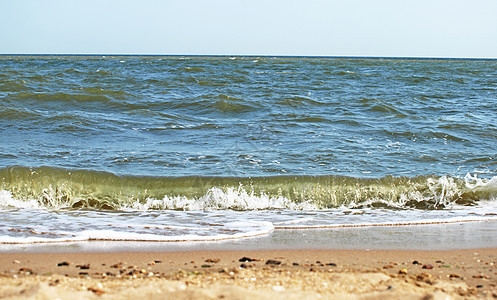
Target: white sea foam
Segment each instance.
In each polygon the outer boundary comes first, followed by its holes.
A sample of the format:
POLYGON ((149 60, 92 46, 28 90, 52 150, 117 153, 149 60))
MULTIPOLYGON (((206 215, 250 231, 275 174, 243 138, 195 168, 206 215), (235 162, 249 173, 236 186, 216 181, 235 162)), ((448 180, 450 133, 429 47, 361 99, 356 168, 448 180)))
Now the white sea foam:
MULTIPOLYGON (((269 209, 256 209, 240 211, 229 209, 219 209, 219 207, 232 207, 232 197, 240 198, 235 203, 241 202, 240 194, 245 196, 244 207, 265 207, 288 202, 282 199, 273 203, 266 197, 252 195, 243 189, 222 192, 218 190, 202 201, 204 206, 178 206, 186 207, 185 211, 173 210, 150 210, 149 206, 134 210, 130 208, 124 211, 72 210, 61 210, 30 208, 24 209, 13 209, 5 203, 12 200, 12 195, 4 191, 1 193, 4 204, 0 209, 3 225, 0 229, 0 244, 64 243, 79 242, 98 240, 104 241, 192 242, 196 241, 203 242, 245 238, 268 234, 273 230, 298 229, 314 229, 389 226, 400 226, 497 221, 497 201, 490 200, 479 203, 475 206, 465 206, 458 209, 427 210, 419 209, 404 209, 400 210, 368 208, 358 209, 344 208, 323 210, 269 209), (263 200, 263 205, 258 202, 263 200)), ((192 204, 190 200, 183 198, 186 204, 192 204)), ((177 208, 178 203, 169 203, 177 208)), ((143 205, 151 205, 150 201, 143 205)))
POLYGON ((229 188, 225 190, 218 188, 211 188, 205 195, 198 198, 189 198, 182 196, 165 196, 162 200, 154 199, 149 199, 144 204, 136 202, 129 205, 129 208, 142 210, 159 209, 190 210, 190 211, 201 210, 223 210, 227 209, 238 210, 254 210, 277 209, 310 210, 319 209, 314 204, 307 202, 297 204, 286 198, 281 196, 273 197, 263 193, 257 195, 253 192, 249 192, 241 186, 237 188, 229 188))
POLYGON ((179 235, 169 235, 137 232, 131 230, 125 231, 117 229, 101 229, 83 230, 78 232, 74 232, 71 237, 61 236, 54 238, 48 238, 40 236, 18 236, 0 235, 0 244, 19 244, 42 243, 82 242, 83 241, 133 241, 166 242, 196 242, 217 241, 244 238, 265 235, 274 230, 274 226, 271 222, 259 221, 247 221, 243 222, 229 222, 223 225, 224 230, 213 230, 212 234, 198 234, 202 232, 202 228, 189 228, 190 233, 179 235))
POLYGON ((455 201, 451 199, 457 199, 462 193, 453 177, 443 176, 437 179, 428 178, 428 186, 433 195, 435 202, 435 206, 443 205, 447 206, 455 201))
POLYGON ((476 174, 472 175, 469 173, 464 177, 466 186, 467 187, 471 189, 482 189, 480 190, 489 189, 493 190, 497 189, 497 176, 495 176, 490 179, 484 179, 478 178, 476 174))
POLYGON ((29 200, 27 201, 15 199, 10 192, 4 190, 0 190, 0 207, 6 207, 27 208, 44 208, 35 200, 29 200))
POLYGON ((474 192, 479 194, 486 193, 485 198, 476 200, 479 206, 487 206, 491 202, 495 202, 497 193, 497 176, 490 179, 480 179, 475 175, 467 174, 464 178, 464 186, 459 183, 457 178, 446 176, 427 178, 427 191, 422 189, 416 189, 404 193, 400 193, 398 199, 394 198, 389 200, 378 198, 373 198, 364 200, 358 203, 354 202, 342 205, 341 208, 373 207, 381 205, 388 207, 402 209, 409 208, 408 203, 416 202, 419 203, 426 203, 426 206, 435 208, 440 207, 447 209, 455 209, 464 207, 457 203, 464 195, 465 193, 474 192))

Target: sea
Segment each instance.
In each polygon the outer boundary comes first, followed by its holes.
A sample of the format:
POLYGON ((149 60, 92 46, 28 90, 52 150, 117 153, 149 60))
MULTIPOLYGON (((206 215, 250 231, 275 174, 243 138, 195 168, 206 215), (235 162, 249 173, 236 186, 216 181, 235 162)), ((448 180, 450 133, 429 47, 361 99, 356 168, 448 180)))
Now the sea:
POLYGON ((249 244, 274 235, 296 242, 309 231, 315 236, 307 247, 353 240, 357 232, 377 228, 421 233, 426 229, 441 237, 449 224, 467 224, 484 230, 488 242, 497 244, 497 60, 399 58, 223 56, 5 56, 0 56, 0 252, 55 244, 61 247, 105 242, 105 246, 147 243, 158 249, 169 249, 183 243, 221 246, 227 241, 241 241, 249 244))

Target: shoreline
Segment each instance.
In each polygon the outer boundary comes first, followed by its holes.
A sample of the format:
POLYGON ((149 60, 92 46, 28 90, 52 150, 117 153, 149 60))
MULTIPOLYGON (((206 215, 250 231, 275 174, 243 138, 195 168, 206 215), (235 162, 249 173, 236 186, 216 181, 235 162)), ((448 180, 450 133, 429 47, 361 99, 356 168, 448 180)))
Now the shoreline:
POLYGON ((0 253, 0 297, 41 298, 45 295, 57 295, 62 298, 128 298, 134 295, 145 295, 150 298, 183 298, 187 297, 251 299, 272 297, 293 299, 321 297, 327 299, 372 297, 372 299, 389 299, 404 298, 419 299, 430 296, 436 299, 483 298, 497 297, 497 247, 482 249, 445 250, 283 250, 258 250, 244 251, 224 250, 165 252, 112 252, 32 253, 0 253))
POLYGON ((106 252, 128 252, 137 249, 144 252, 188 252, 200 250, 220 251, 224 250, 239 251, 251 250, 255 251, 266 250, 297 250, 301 249, 322 250, 441 250, 456 250, 490 248, 497 248, 497 236, 496 220, 485 221, 406 226, 384 226, 314 229, 275 229, 268 234, 252 237, 217 241, 195 242, 158 242, 136 241, 92 241, 49 243, 0 244, 0 253, 54 253, 73 252, 77 253, 106 252))

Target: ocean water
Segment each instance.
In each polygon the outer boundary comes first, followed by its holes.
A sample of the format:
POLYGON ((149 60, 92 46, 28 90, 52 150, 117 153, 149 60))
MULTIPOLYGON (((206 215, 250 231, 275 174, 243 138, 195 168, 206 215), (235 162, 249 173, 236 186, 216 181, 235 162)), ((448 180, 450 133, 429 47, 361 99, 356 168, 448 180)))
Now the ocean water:
POLYGON ((110 56, 0 56, 0 248, 41 243, 65 244, 94 241, 114 241, 155 242, 162 247, 187 241, 214 243, 227 240, 256 239, 277 232, 300 232, 319 229, 336 231, 378 226, 411 228, 433 224, 486 223, 497 238, 497 189, 497 60, 380 59, 352 58, 110 56))

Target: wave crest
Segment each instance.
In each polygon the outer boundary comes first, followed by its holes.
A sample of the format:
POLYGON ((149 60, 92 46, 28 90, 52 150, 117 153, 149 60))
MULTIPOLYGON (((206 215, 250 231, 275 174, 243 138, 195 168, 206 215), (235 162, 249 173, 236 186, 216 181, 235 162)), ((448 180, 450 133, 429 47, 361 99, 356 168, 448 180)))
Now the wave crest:
POLYGON ((110 173, 87 170, 69 170, 46 167, 34 168, 13 167, 0 170, 0 191, 0 206, 23 207, 27 205, 31 207, 117 210, 129 209, 210 210, 248 210, 291 209, 310 210, 342 207, 359 208, 369 207, 433 209, 441 209, 456 205, 474 205, 480 201, 488 200, 492 201, 497 198, 497 177, 482 179, 470 174, 463 178, 447 176, 387 177, 372 179, 357 178, 340 176, 278 176, 247 178, 237 177, 152 177, 118 176, 110 173))
POLYGON ((179 196, 171 197, 166 195, 162 200, 152 199, 147 199, 146 203, 135 202, 130 205, 130 208, 144 210, 154 209, 189 210, 257 210, 280 209, 307 210, 313 210, 318 208, 310 202, 295 203, 285 197, 279 196, 274 197, 262 193, 257 195, 253 191, 249 192, 241 185, 237 188, 229 187, 226 191, 216 187, 210 189, 205 195, 195 199, 179 196))

